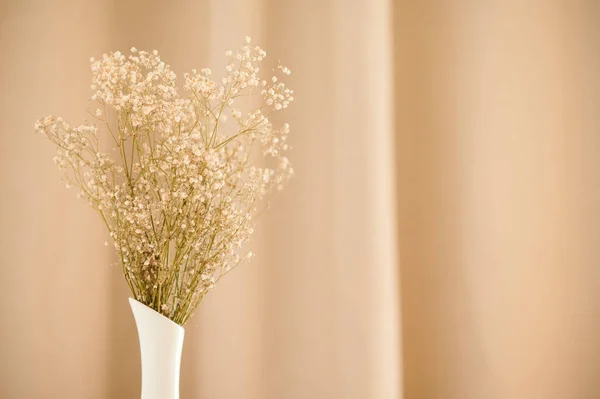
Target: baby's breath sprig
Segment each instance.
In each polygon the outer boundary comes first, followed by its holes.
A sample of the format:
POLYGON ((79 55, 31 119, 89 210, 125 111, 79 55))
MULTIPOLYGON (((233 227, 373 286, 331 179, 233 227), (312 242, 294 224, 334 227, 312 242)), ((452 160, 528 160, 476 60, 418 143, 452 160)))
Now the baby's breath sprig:
POLYGON ((67 185, 78 187, 78 197, 84 198, 101 217, 107 228, 131 292, 136 299, 182 325, 189 319, 206 293, 213 288, 218 280, 241 262, 252 257, 252 251, 242 256, 242 248, 253 232, 252 226, 258 202, 274 189, 281 189, 294 172, 287 157, 289 124, 275 128, 268 118, 271 114, 287 107, 293 100, 293 92, 280 79, 291 72, 280 64, 268 81, 259 77, 260 63, 267 54, 259 47, 250 45, 251 39, 246 37, 244 46, 235 52, 227 51, 224 77, 218 83, 212 80, 209 68, 184 74, 183 96, 178 92, 175 73, 160 58, 157 51, 147 52, 132 48, 128 57, 118 51, 91 60, 93 101, 97 106, 91 114, 98 122, 74 127, 59 117, 48 116, 36 122, 35 129, 58 147, 54 162, 65 174, 67 185), (256 96, 261 104, 243 112, 241 97, 256 96), (101 151, 100 140, 105 137, 113 143, 115 156, 101 151), (228 116, 235 122, 226 124, 228 116))

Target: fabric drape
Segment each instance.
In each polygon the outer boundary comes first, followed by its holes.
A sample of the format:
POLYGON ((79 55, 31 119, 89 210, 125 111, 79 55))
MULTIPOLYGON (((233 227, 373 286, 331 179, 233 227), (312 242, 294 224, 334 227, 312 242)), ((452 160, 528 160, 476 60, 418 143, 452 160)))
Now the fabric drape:
POLYGON ((137 334, 127 300, 128 292, 100 221, 72 190, 65 190, 52 160, 54 148, 32 132, 35 119, 51 113, 80 124, 85 119, 90 80, 88 58, 113 50, 156 49, 177 73, 207 66, 215 70, 224 65, 224 51, 241 45, 245 34, 266 49, 272 67, 279 59, 293 71, 289 81, 297 99, 281 118, 289 122, 295 177, 257 224, 252 262, 229 274, 206 298, 186 327, 181 380, 181 398, 316 399, 551 399, 600 397, 596 377, 600 372, 600 325, 599 176, 600 135, 597 131, 600 7, 592 2, 538 1, 280 0, 76 1, 11 0, 0 3, 0 188, 0 398, 136 398, 140 391, 140 370, 137 334))

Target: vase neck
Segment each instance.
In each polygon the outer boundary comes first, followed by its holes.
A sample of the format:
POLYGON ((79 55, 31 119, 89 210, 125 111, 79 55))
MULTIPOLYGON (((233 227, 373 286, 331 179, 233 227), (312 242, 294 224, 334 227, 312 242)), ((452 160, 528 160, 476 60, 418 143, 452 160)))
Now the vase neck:
POLYGON ((130 297, 129 300, 136 323, 139 337, 142 369, 142 399, 179 399, 179 382, 181 355, 184 337, 184 328, 149 307, 130 297))

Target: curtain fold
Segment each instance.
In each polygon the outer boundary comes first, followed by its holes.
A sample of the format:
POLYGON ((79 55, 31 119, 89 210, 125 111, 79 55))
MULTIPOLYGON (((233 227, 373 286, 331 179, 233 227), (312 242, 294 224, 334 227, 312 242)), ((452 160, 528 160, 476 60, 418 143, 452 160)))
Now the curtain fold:
POLYGON ((66 191, 52 162, 54 151, 49 145, 33 135, 32 124, 37 118, 50 112, 59 113, 70 119, 81 121, 85 118, 85 99, 89 97, 89 80, 88 57, 107 47, 108 14, 104 8, 97 9, 92 2, 79 2, 69 6, 17 1, 0 5, 0 50, 2 57, 0 72, 1 143, 0 148, 1 203, 0 210, 0 279, 2 286, 0 297, 0 376, 0 398, 107 397, 110 307, 110 254, 102 244, 106 238, 101 223, 82 201, 76 201, 73 190, 66 191))
POLYGON ((589 2, 531 1, 448 2, 431 9, 428 2, 397 1, 395 12, 396 44, 399 217, 405 398, 590 398, 600 396, 594 380, 600 363, 597 334, 600 303, 595 287, 598 283, 598 146, 597 99, 598 7, 589 2))

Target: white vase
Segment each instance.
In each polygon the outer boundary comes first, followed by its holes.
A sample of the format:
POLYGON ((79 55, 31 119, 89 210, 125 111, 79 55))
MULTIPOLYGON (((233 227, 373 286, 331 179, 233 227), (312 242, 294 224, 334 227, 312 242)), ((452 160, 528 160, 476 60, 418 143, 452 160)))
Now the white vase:
POLYGON ((130 303, 137 327, 140 345, 142 372, 142 386, 141 399, 179 399, 179 383, 181 355, 184 337, 184 328, 171 320, 133 298, 129 298, 130 303))

